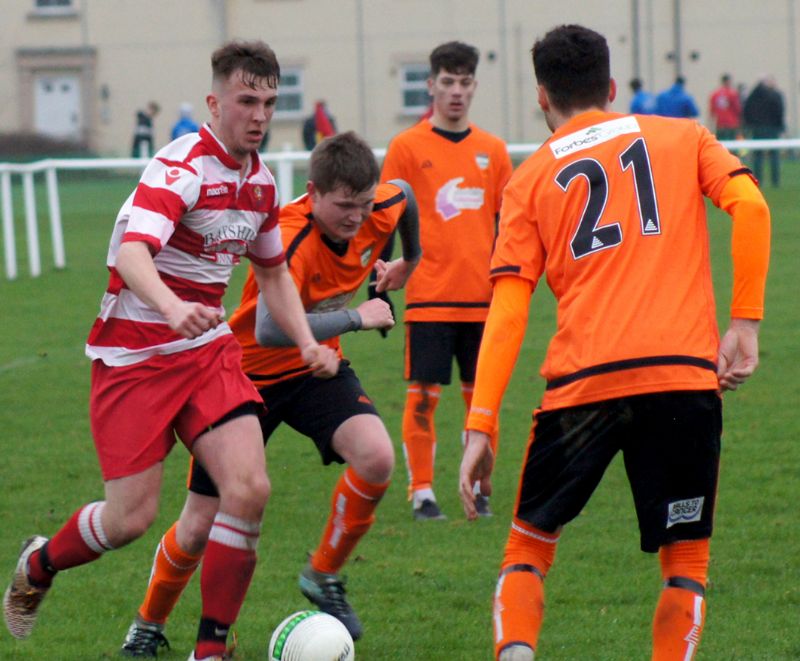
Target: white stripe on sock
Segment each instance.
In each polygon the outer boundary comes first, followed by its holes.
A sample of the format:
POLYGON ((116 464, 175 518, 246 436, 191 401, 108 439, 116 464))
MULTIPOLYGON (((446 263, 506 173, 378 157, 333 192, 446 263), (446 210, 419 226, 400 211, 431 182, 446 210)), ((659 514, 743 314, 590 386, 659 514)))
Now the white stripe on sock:
POLYGON ((109 542, 105 533, 102 527, 102 515, 105 505, 105 501, 98 501, 86 505, 80 512, 78 519, 78 526, 82 539, 93 552, 101 554, 114 548, 109 542))
POLYGON ((216 516, 209 536, 209 540, 237 549, 255 551, 259 542, 261 523, 248 521, 220 512, 216 516))
POLYGON ((554 538, 549 538, 529 531, 514 523, 513 522, 511 528, 522 534, 535 539, 549 543, 554 544, 558 542, 560 538, 560 535, 554 538))

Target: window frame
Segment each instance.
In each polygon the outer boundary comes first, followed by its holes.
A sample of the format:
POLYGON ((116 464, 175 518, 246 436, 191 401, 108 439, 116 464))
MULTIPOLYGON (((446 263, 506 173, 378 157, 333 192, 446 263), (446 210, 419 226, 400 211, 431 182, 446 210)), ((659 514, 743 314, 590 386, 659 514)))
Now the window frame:
POLYGON ((399 64, 399 91, 400 97, 401 115, 406 116, 418 116, 427 111, 430 103, 430 96, 428 95, 427 80, 430 75, 430 69, 428 61, 420 61, 412 62, 410 61, 399 64), (426 99, 425 105, 408 105, 406 102, 406 92, 424 91, 426 99), (424 78, 420 80, 409 80, 409 73, 424 73, 424 78))
POLYGON ((33 0, 33 7, 32 11, 34 15, 57 15, 72 15, 77 13, 78 9, 76 0, 33 0))
POLYGON ((278 103, 280 104, 281 99, 296 94, 299 98, 299 107, 291 109, 278 109, 277 106, 273 117, 278 120, 287 119, 296 119, 304 117, 305 113, 305 70, 303 66, 297 65, 281 66, 281 81, 279 85, 278 103), (289 74, 297 77, 297 83, 293 85, 287 85, 284 82, 289 74))

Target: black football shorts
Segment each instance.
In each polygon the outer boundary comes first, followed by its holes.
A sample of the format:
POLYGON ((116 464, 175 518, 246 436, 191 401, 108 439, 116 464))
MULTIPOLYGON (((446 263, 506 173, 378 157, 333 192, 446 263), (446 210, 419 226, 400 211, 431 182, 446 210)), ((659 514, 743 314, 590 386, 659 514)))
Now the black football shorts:
POLYGON ((465 383, 474 383, 479 349, 484 327, 484 322, 408 322, 406 326, 405 367, 405 380, 446 385, 451 384, 452 366, 454 357, 458 366, 460 380, 465 383))
POLYGON ((677 541, 711 537, 718 478, 722 424, 721 399, 715 391, 678 391, 638 395, 550 411, 536 410, 519 490, 516 516, 545 532, 554 532, 577 516, 585 506, 617 452, 622 453, 639 523, 641 549, 647 552, 656 552, 660 546, 677 541))
MULTIPOLYGON (((332 447, 333 434, 343 422, 356 415, 363 414, 379 415, 376 408, 363 389, 358 378, 346 360, 341 360, 338 372, 333 378, 323 379, 306 374, 259 389, 265 406, 258 414, 265 443, 280 424, 284 422, 300 433, 312 439, 316 446, 325 465, 335 462, 345 463, 332 447)), ((203 495, 218 496, 217 491, 209 475, 197 461, 192 461, 188 483, 190 491, 203 495)))

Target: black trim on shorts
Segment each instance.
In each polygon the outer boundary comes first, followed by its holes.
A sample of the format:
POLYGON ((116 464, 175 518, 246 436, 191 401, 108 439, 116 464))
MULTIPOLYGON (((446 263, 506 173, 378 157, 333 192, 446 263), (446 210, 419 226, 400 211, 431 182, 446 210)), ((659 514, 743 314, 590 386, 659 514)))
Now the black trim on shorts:
POLYGON ((259 408, 257 404, 252 401, 248 401, 239 405, 224 415, 215 422, 210 424, 207 431, 214 429, 229 421, 242 416, 249 415, 258 416, 259 408))
POLYGON ((382 210, 388 208, 397 204, 403 201, 406 197, 405 192, 401 192, 397 194, 380 202, 374 204, 373 208, 373 212, 382 210))
POLYGON ((480 303, 462 302, 422 302, 420 303, 413 303, 406 305, 406 309, 425 308, 431 307, 436 308, 450 307, 455 308, 489 308, 489 302, 480 303))
POLYGON ((588 377, 644 367, 672 365, 687 365, 701 368, 716 372, 717 367, 715 363, 711 361, 691 356, 675 355, 666 355, 664 356, 653 356, 609 362, 582 369, 572 373, 546 381, 546 390, 556 389, 588 377))
POLYGON ((747 167, 743 167, 732 171, 728 176, 732 178, 740 175, 747 175, 754 176, 754 175, 751 169, 747 167))
POLYGON ((295 237, 290 244, 286 251, 286 258, 287 264, 299 246, 299 245, 310 233, 313 227, 313 221, 309 214, 309 222, 295 237))

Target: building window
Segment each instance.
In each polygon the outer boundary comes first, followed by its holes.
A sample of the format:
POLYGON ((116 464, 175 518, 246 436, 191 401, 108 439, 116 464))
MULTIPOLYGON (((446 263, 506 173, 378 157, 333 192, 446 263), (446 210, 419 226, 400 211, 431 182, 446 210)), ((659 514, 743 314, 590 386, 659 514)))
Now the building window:
POLYGON ((77 15, 76 0, 34 0, 33 7, 32 17, 69 16, 77 15))
POLYGON ((294 118, 303 116, 304 102, 303 77, 303 70, 299 67, 282 67, 280 80, 278 97, 275 114, 276 118, 294 118))
POLYGON ((34 4, 36 11, 55 11, 74 10, 74 0, 35 0, 34 4))
POLYGON ((417 64, 406 64, 401 66, 401 83, 402 113, 406 115, 419 115, 426 111, 430 102, 427 85, 430 69, 428 64, 415 63, 417 64))

